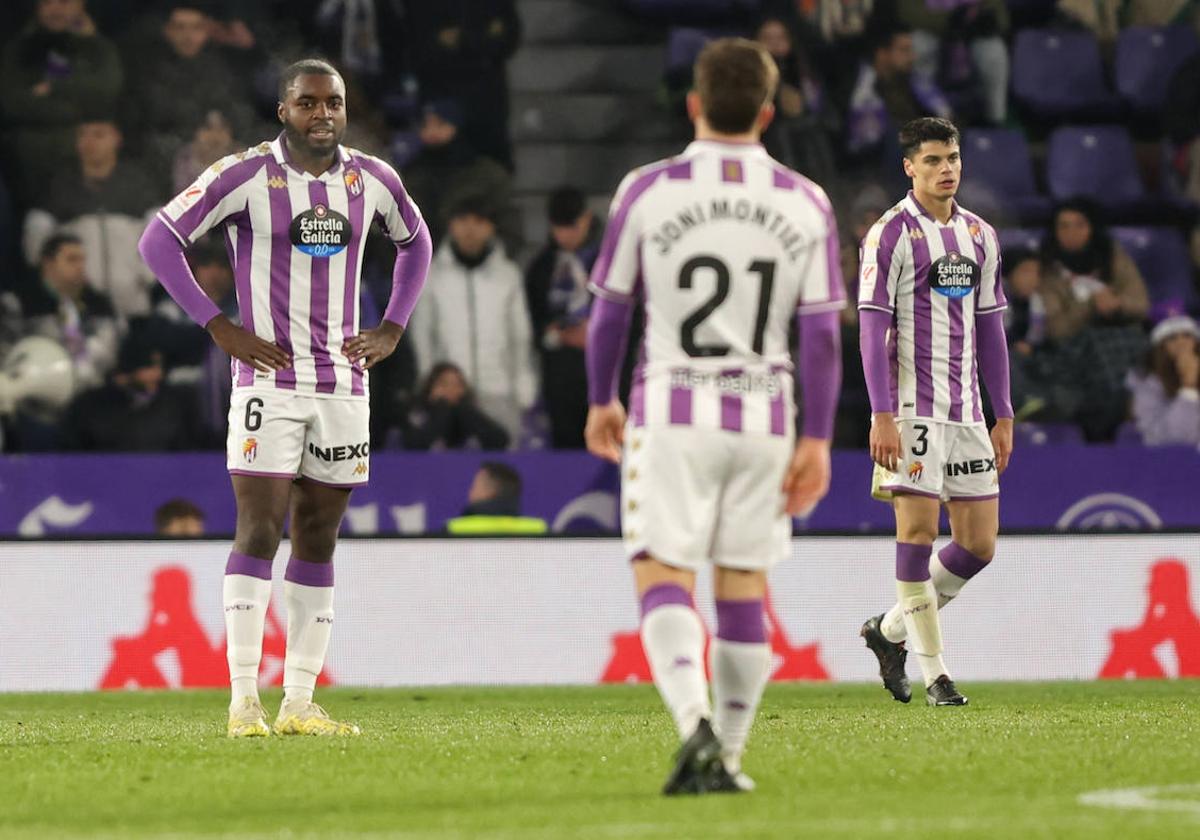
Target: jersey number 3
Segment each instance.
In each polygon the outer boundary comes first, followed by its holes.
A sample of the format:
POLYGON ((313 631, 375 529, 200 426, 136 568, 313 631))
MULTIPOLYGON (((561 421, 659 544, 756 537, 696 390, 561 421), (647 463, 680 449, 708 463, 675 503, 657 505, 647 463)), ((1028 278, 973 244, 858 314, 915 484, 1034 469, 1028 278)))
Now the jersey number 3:
MULTIPOLYGON (((698 344, 695 333, 700 326, 725 300, 729 294, 731 278, 730 270, 726 263, 715 256, 699 255, 690 259, 682 266, 678 281, 680 289, 689 290, 693 287, 694 275, 698 269, 710 269, 716 278, 716 287, 711 297, 682 322, 680 340, 682 349, 691 357, 719 357, 727 355, 732 348, 727 344, 698 344)), ((752 343, 753 352, 762 355, 776 268, 776 262, 768 260, 756 260, 748 266, 748 272, 758 274, 760 278, 760 291, 752 343)))

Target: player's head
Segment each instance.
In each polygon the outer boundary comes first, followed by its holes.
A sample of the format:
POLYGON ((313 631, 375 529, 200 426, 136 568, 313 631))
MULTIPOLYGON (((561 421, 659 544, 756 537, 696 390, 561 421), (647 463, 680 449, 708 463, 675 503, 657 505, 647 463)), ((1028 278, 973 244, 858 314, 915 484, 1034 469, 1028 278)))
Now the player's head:
POLYGON ((85 252, 81 239, 73 234, 65 233, 53 234, 44 244, 40 252, 40 267, 43 280, 58 293, 73 298, 80 293, 86 284, 86 271, 85 252))
POLYGON ((688 95, 687 104, 689 116, 696 125, 698 132, 705 129, 720 135, 758 135, 767 127, 774 115, 773 103, 779 76, 775 61, 762 44, 742 38, 722 38, 710 42, 701 52, 694 65, 694 88, 688 95))
POLYGON ((154 514, 156 533, 161 536, 172 536, 193 537, 205 535, 205 517, 203 512, 193 503, 185 499, 172 499, 158 507, 154 514))
POLYGON ((959 186, 962 164, 959 145, 960 137, 959 131, 953 123, 943 118, 925 117, 907 122, 899 132, 899 143, 904 155, 903 163, 905 174, 911 179, 915 193, 929 199, 948 199, 954 196, 959 186))
POLYGON ((560 249, 573 252, 582 247, 588 238, 593 218, 592 211, 587 207, 586 197, 580 189, 572 186, 565 186, 559 188, 549 195, 547 206, 547 213, 553 240, 560 249))
POLYGON ((315 158, 331 154, 343 138, 347 124, 345 83, 337 69, 329 62, 319 59, 306 59, 292 64, 283 71, 279 83, 278 117, 284 128, 290 148, 302 150, 315 158))
POLYGON ((522 491, 522 483, 519 473, 511 466, 498 462, 484 462, 475 476, 468 492, 468 504, 499 500, 511 504, 514 508, 509 512, 518 513, 522 491))

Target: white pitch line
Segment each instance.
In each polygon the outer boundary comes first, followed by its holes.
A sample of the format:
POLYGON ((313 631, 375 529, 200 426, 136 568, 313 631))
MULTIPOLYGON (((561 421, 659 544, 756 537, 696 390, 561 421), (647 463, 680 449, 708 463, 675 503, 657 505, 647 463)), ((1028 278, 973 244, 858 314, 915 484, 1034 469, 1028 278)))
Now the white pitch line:
POLYGON ((1156 798, 1165 795, 1191 792, 1200 795, 1200 784, 1177 784, 1132 788, 1101 790, 1082 793, 1077 800, 1082 804, 1103 807, 1133 810, 1188 812, 1200 814, 1200 800, 1161 799, 1156 798))

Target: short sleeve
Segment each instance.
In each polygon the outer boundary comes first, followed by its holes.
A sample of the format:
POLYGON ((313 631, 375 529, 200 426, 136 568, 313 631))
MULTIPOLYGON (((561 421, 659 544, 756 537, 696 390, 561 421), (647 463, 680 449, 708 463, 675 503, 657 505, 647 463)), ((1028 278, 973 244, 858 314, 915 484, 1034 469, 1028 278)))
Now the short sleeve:
POLYGON ((858 309, 874 309, 890 313, 895 311, 897 284, 907 245, 903 220, 899 214, 883 217, 869 230, 861 245, 858 293, 858 309))
POLYGON ((991 225, 985 225, 984 260, 981 273, 979 297, 976 309, 976 314, 985 314, 1005 310, 1008 306, 1003 287, 1001 258, 997 236, 991 225))
POLYGON ((611 204, 608 224, 599 253, 591 274, 590 288, 596 295, 610 300, 625 301, 634 297, 640 271, 640 225, 637 218, 636 207, 638 200, 664 170, 657 169, 648 172, 637 169, 625 177, 619 186, 611 204))
POLYGON ((264 167, 269 156, 258 153, 249 158, 245 152, 223 158, 204 171, 196 180, 161 209, 156 215, 186 248, 191 245, 227 218, 245 208, 247 201, 245 186, 264 167))
POLYGON ((382 195, 376 206, 376 216, 380 221, 388 237, 401 247, 410 243, 416 236, 420 229, 423 220, 419 209, 407 192, 398 173, 389 164, 379 159, 365 156, 354 161, 383 187, 382 195))

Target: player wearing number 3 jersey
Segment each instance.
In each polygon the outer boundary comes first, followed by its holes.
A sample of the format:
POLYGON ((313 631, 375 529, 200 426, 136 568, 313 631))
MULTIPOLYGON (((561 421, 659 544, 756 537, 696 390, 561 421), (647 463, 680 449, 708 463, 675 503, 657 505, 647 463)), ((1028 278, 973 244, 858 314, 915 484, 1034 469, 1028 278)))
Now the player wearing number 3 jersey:
POLYGON ((914 189, 871 228, 863 242, 859 291, 861 353, 873 414, 870 444, 876 467, 876 490, 892 494, 897 526, 896 567, 897 603, 885 614, 869 619, 859 631, 878 659, 884 684, 896 699, 907 703, 912 697, 904 667, 909 646, 917 655, 930 705, 965 705, 944 663, 938 613, 992 558, 997 537, 999 480, 1012 450, 1012 411, 1009 398, 1008 361, 1003 325, 1004 298, 997 238, 991 226, 954 202, 962 167, 957 128, 946 120, 925 117, 906 124, 899 135, 905 171, 914 189), (942 501, 948 509, 953 541, 933 557, 942 501), (989 438, 979 388, 982 377, 998 419, 989 438))
POLYGON ((220 160, 157 214, 139 245, 144 259, 177 302, 234 359, 227 455, 237 506, 236 534, 223 585, 232 696, 227 733, 233 738, 269 734, 257 690, 265 617, 271 594, 271 566, 288 516, 292 553, 283 582, 288 624, 284 679, 285 700, 273 728, 279 734, 355 735, 358 728, 331 720, 311 698, 323 664, 333 623, 333 550, 351 489, 366 483, 369 474, 368 369, 394 351, 424 283, 432 252, 429 234, 394 170, 385 162, 339 145, 346 128, 345 86, 335 67, 312 59, 288 67, 281 77, 278 112, 284 131, 277 139, 220 160), (241 325, 236 326, 204 295, 188 268, 183 252, 212 229, 223 233, 234 272, 241 325), (358 305, 365 239, 375 220, 398 247, 391 298, 379 327, 360 330, 358 305))
POLYGON ((596 299, 589 325, 587 353, 590 409, 586 435, 589 451, 622 464, 622 527, 642 606, 641 638, 657 685, 685 743, 664 789, 667 794, 748 788, 750 782, 740 771, 742 751, 772 664, 762 613, 767 571, 789 552, 792 513, 808 511, 826 492, 829 479, 829 442, 841 369, 837 312, 845 305, 837 230, 829 201, 820 187, 771 159, 757 140, 770 119, 777 76, 773 60, 757 43, 725 38, 706 46, 695 67, 696 88, 687 99, 697 138, 681 155, 640 168, 627 176, 616 192, 605 238, 591 280, 596 299), (716 638, 711 648, 713 703, 709 701, 703 659, 705 632, 692 600, 696 571, 715 565, 716 638), (646 327, 626 413, 615 394, 632 310, 636 304, 644 306, 646 327), (805 407, 803 437, 795 444, 792 364, 788 330, 799 327, 805 407))

